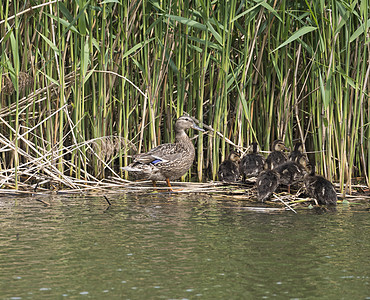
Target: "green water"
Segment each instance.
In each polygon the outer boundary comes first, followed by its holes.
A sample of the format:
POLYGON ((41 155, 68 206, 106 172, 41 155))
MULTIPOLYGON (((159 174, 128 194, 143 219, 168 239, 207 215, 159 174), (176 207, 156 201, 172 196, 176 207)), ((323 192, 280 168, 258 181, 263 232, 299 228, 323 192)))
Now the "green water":
POLYGON ((337 212, 319 214, 311 210, 300 211, 296 214, 289 212, 256 212, 243 208, 247 203, 212 198, 204 195, 179 196, 163 195, 109 195, 112 207, 106 211, 107 204, 102 197, 46 196, 41 199, 50 203, 48 207, 36 201, 37 197, 27 198, 0 198, 0 299, 340 299, 370 299, 370 233, 369 204, 355 205, 339 205, 337 212))

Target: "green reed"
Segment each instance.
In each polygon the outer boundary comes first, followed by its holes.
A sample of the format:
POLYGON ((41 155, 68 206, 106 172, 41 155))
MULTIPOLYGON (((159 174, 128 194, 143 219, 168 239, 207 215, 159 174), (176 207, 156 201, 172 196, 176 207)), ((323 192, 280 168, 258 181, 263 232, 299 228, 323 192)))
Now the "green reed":
POLYGON ((94 181, 107 176, 128 176, 119 169, 130 162, 130 156, 174 139, 173 123, 184 111, 215 130, 200 134, 196 140, 197 156, 193 168, 182 180, 203 180, 216 179, 218 166, 235 144, 241 150, 256 139, 263 150, 269 150, 271 141, 281 137, 290 148, 298 139, 303 141, 311 159, 318 165, 318 172, 339 183, 343 192, 350 190, 354 178, 361 177, 369 185, 370 160, 369 101, 369 13, 366 1, 273 1, 216 1, 212 2, 180 0, 89 1, 83 0, 69 2, 57 1, 34 2, 1 0, 0 10, 1 56, 0 74, 2 78, 0 115, 2 119, 0 140, 3 148, 1 168, 2 184, 13 186, 25 180, 17 175, 25 175, 29 182, 57 181, 72 187, 80 180, 94 181), (20 71, 31 75, 34 83, 24 91, 20 71), (10 78, 17 92, 6 94, 5 77, 10 78))

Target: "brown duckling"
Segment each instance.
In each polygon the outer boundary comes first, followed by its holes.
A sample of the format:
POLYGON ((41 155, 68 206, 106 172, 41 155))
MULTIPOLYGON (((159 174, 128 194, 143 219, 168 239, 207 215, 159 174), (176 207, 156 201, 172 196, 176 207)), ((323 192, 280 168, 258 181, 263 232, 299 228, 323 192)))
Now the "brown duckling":
POLYGON ((303 155, 303 144, 301 142, 297 142, 294 147, 294 149, 290 154, 288 158, 289 160, 294 161, 295 161, 297 157, 299 157, 302 153, 303 155))
POLYGON ((282 185, 287 185, 288 187, 288 191, 290 194, 290 186, 303 180, 303 178, 306 173, 306 168, 308 164, 308 160, 306 156, 302 154, 296 158, 296 161, 288 161, 280 165, 274 169, 280 176, 279 184, 282 185))
POLYGON ((261 172, 257 178, 256 184, 257 190, 258 200, 263 201, 269 199, 270 197, 277 188, 279 184, 280 177, 279 173, 274 170, 271 170, 267 168, 265 170, 261 172))
POLYGON ((240 157, 235 151, 231 151, 228 157, 228 159, 224 160, 220 165, 218 171, 218 177, 220 181, 229 182, 234 182, 238 180, 240 175, 239 171, 239 167, 240 157))
POLYGON ((258 176, 258 174, 264 170, 264 166, 265 160, 263 156, 258 153, 259 149, 258 144, 254 142, 251 145, 252 152, 248 153, 242 157, 241 161, 240 162, 240 172, 243 178, 244 183, 246 179, 248 177, 253 177, 258 176))
POLYGON ((315 175, 315 166, 311 164, 311 172, 304 176, 304 182, 307 193, 313 198, 316 199, 319 204, 324 204, 330 206, 335 206, 337 203, 337 194, 333 185, 330 181, 324 178, 323 176, 315 175))
POLYGON ((268 156, 266 160, 267 165, 269 169, 273 169, 280 165, 284 163, 288 160, 287 156, 282 152, 285 150, 289 150, 285 145, 282 140, 275 140, 272 145, 271 150, 272 151, 268 156))

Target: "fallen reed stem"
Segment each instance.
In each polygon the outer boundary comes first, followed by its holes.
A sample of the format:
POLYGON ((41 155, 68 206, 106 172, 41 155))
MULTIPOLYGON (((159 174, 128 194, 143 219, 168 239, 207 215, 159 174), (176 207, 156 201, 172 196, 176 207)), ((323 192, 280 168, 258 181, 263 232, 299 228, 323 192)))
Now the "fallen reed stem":
POLYGON ((290 210, 297 214, 297 212, 286 202, 275 194, 273 194, 274 198, 275 198, 281 202, 290 210))

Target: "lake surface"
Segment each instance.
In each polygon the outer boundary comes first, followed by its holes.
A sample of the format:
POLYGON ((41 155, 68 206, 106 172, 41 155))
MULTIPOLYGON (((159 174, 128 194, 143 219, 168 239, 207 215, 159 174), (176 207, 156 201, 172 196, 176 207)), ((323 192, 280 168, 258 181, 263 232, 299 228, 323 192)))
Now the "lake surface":
POLYGON ((336 212, 318 213, 313 210, 299 210, 297 215, 289 211, 252 211, 244 207, 251 204, 244 201, 233 201, 229 199, 215 198, 203 194, 183 196, 160 194, 134 195, 130 194, 109 195, 112 206, 107 210, 107 203, 102 196, 37 196, 24 198, 0 197, 0 299, 342 299, 370 299, 370 232, 369 203, 344 205, 340 203, 336 212), (46 206, 35 199, 47 201, 51 206, 46 206))

